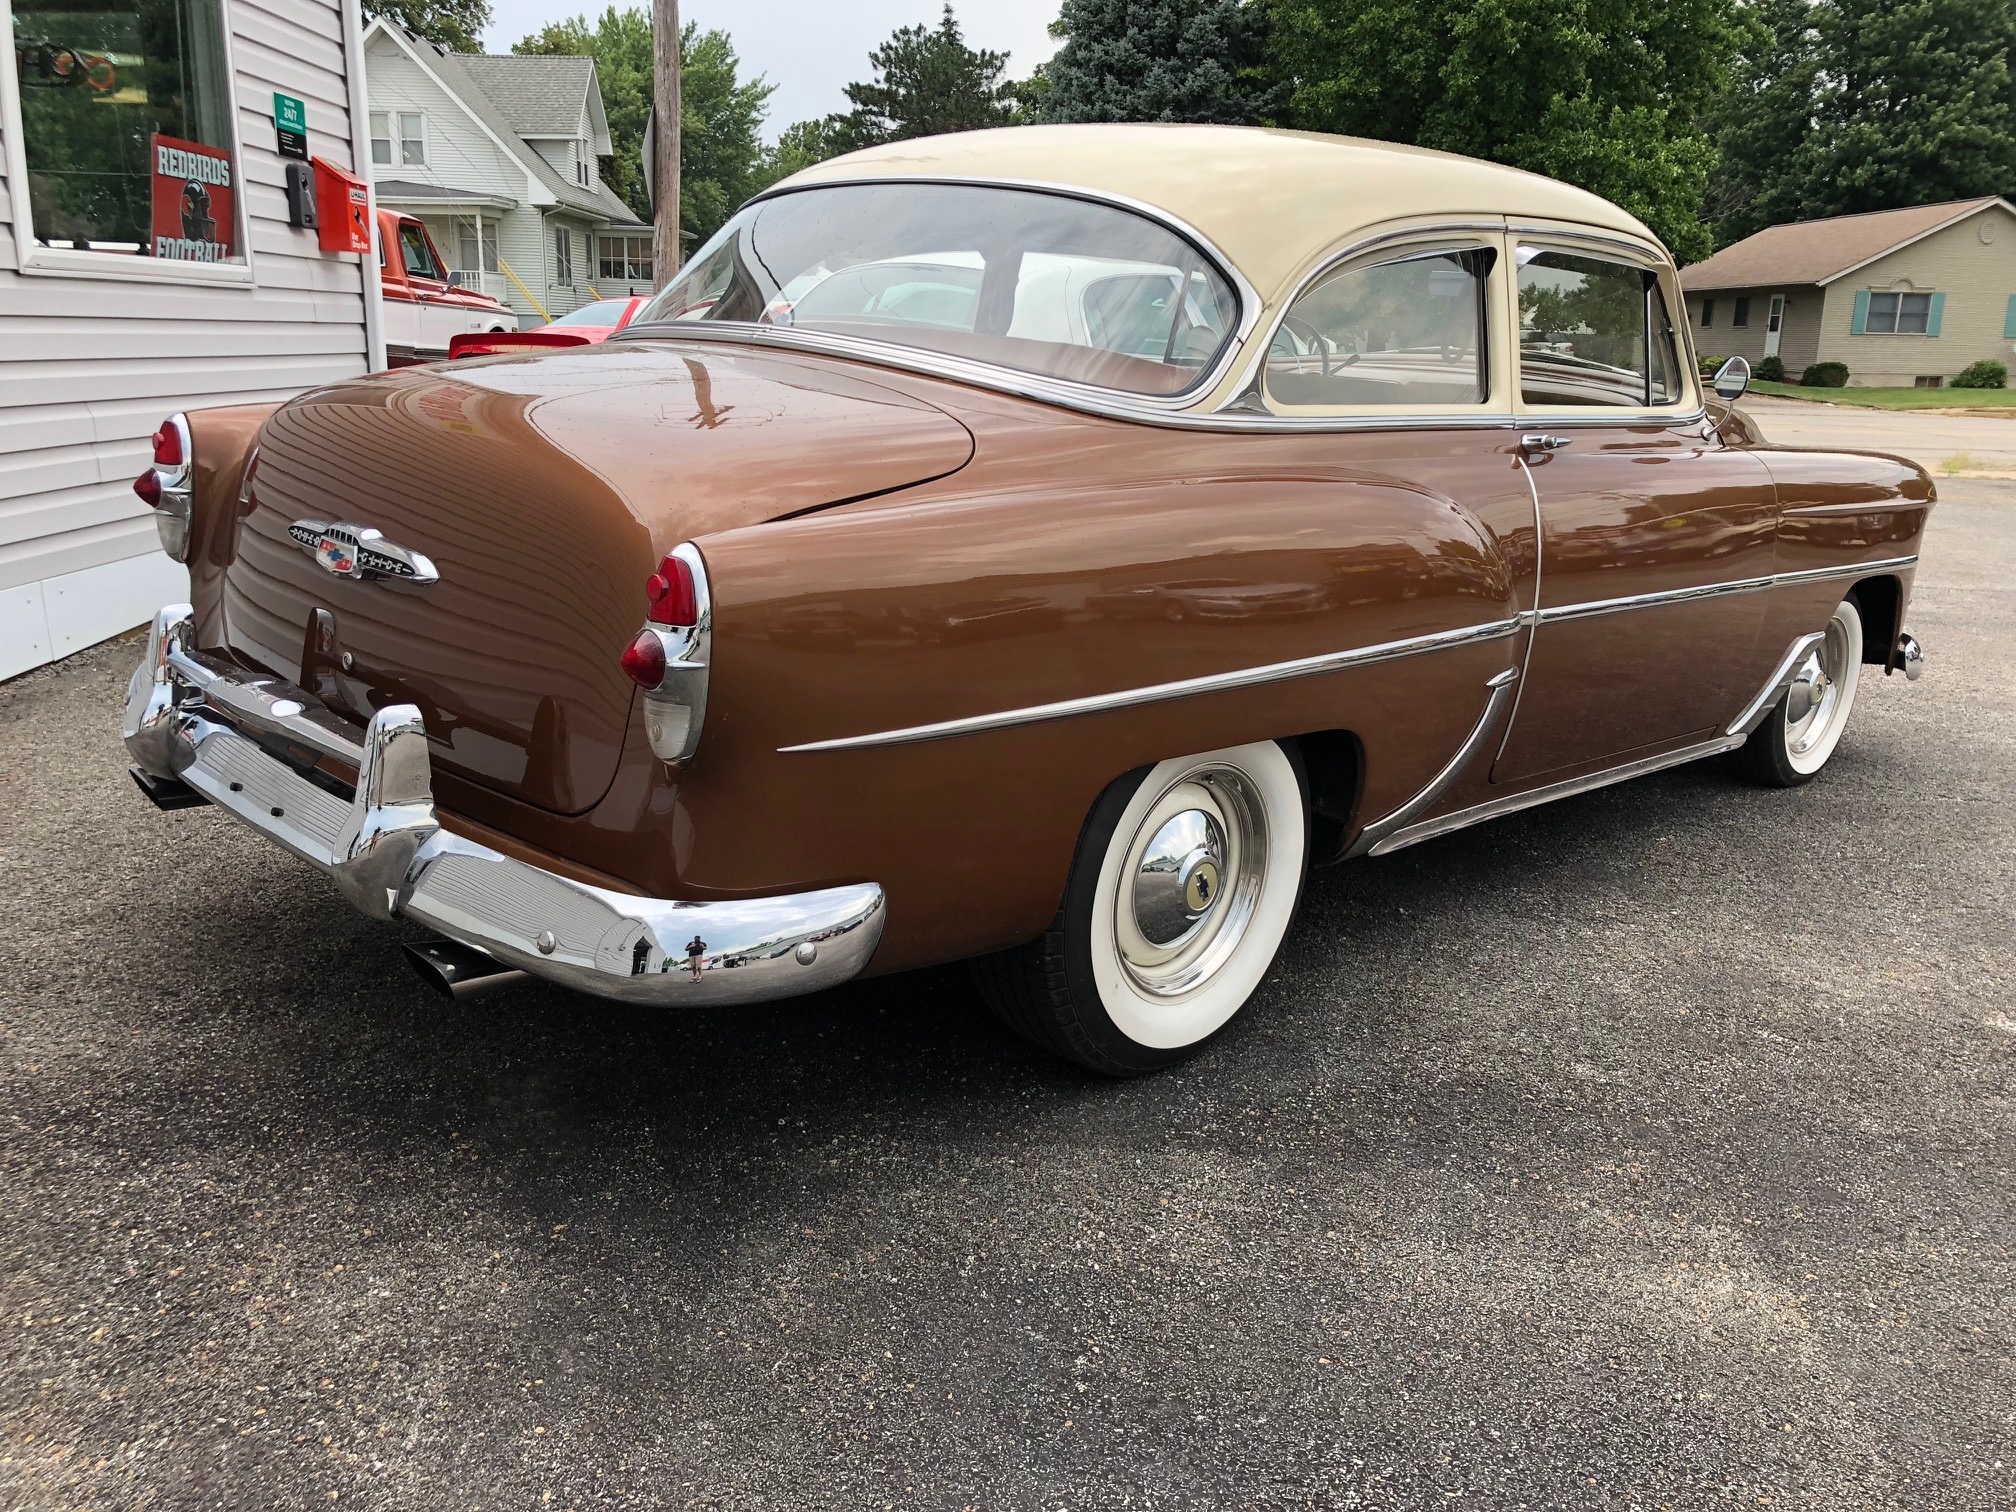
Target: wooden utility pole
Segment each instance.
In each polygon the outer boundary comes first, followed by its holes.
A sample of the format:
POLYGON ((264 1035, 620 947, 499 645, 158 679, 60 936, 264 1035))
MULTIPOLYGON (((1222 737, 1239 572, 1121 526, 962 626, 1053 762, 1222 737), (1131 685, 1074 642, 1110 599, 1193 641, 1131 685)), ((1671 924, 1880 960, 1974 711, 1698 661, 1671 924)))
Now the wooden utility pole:
POLYGON ((679 230, 680 206, 681 103, 680 98, 680 28, 678 0, 652 0, 654 55, 653 185, 655 190, 655 230, 653 248, 653 272, 660 288, 669 283, 682 261, 679 230))

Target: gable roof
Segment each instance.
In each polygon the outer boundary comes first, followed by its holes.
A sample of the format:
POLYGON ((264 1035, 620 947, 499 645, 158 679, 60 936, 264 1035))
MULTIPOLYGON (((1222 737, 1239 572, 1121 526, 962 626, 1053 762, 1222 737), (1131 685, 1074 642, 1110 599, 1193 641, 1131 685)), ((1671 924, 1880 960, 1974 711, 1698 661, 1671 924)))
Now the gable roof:
POLYGON ((455 54, 458 61, 514 131, 522 137, 573 138, 580 134, 589 89, 597 84, 594 60, 584 56, 455 54))
POLYGON ((1901 247, 1998 204, 2016 214, 2016 208, 1997 195, 1980 198, 1786 224, 1766 228, 1681 271, 1681 285, 1687 292, 1784 284, 1827 284, 1901 247))
POLYGON ((443 88, 551 198, 533 203, 556 203, 596 220, 627 226, 643 224, 624 203, 604 187, 590 187, 573 183, 545 161, 508 117, 481 77, 483 64, 533 64, 531 69, 493 72, 499 93, 507 93, 515 82, 548 74, 563 82, 553 89, 565 91, 567 78, 580 79, 582 93, 576 95, 565 128, 550 135, 572 138, 577 134, 582 104, 590 106, 591 126, 597 133, 596 150, 607 149, 608 140, 592 58, 552 56, 502 57, 449 53, 380 17, 371 21, 370 32, 382 30, 443 88))

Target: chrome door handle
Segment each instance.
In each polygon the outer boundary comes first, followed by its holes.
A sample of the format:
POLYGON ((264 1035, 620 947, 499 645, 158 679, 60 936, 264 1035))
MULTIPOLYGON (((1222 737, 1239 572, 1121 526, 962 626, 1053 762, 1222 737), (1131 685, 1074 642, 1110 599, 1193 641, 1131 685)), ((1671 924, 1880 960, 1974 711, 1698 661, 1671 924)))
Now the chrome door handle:
POLYGON ((1524 453, 1550 452, 1570 445, 1572 438, 1544 433, 1526 433, 1519 438, 1519 448, 1524 453))

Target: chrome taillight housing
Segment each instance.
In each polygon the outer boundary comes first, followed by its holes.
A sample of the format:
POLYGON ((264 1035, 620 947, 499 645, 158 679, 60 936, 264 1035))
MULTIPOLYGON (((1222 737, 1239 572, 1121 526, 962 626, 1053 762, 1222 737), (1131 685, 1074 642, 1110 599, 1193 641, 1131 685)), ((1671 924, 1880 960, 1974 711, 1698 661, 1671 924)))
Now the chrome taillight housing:
POLYGON ((134 492, 155 511, 154 516, 163 550, 177 562, 188 559, 193 511, 193 445, 186 416, 178 412, 162 423, 152 437, 153 463, 134 483, 134 492))
POLYGON ((646 735, 654 754, 671 764, 689 760, 697 748, 705 713, 711 642, 711 598, 704 562, 696 546, 687 541, 667 553, 646 584, 647 623, 622 655, 623 670, 644 692, 646 735))

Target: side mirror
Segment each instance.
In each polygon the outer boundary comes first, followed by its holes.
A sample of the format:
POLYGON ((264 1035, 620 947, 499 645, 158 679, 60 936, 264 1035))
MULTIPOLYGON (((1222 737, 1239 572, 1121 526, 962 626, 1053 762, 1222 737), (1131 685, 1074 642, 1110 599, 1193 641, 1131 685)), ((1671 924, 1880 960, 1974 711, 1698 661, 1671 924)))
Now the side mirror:
POLYGON ((1742 356, 1732 356, 1717 370, 1711 384, 1718 397, 1732 403, 1739 399, 1747 392, 1751 379, 1751 366, 1742 356))
POLYGON ((462 288, 466 286, 467 274, 459 269, 448 273, 447 278, 447 283, 450 288, 462 288))

